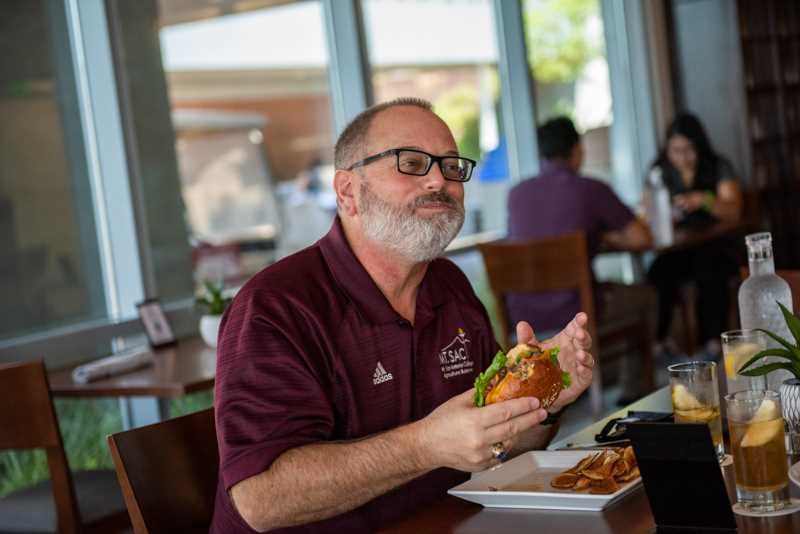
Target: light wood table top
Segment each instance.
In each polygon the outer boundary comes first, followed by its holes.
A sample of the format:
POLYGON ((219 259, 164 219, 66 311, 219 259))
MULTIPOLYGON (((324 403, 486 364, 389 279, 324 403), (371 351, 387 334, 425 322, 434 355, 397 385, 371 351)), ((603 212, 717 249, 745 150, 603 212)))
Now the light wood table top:
POLYGON ((55 371, 49 374, 50 388, 53 395, 61 397, 99 397, 148 396, 162 398, 177 398, 186 394, 211 388, 214 384, 216 365, 216 349, 207 346, 199 336, 180 340, 176 345, 154 351, 154 364, 130 372, 83 384, 74 382, 71 375, 72 368, 55 371))

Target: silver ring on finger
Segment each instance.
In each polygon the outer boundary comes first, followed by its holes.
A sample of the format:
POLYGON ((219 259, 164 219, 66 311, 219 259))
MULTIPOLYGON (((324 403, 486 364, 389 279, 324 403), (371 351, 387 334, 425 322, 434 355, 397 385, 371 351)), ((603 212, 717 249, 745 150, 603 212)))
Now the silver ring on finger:
POLYGON ((493 458, 501 462, 505 460, 508 455, 508 451, 503 443, 504 442, 496 442, 491 447, 491 453, 493 458))

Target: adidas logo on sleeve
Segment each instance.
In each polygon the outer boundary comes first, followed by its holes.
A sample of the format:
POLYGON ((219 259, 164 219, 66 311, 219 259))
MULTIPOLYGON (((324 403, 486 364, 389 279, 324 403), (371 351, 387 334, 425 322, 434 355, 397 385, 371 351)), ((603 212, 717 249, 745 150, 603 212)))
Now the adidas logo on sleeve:
POLYGON ((393 380, 393 375, 389 372, 387 372, 383 366, 380 361, 379 361, 373 374, 373 384, 376 385, 393 380))

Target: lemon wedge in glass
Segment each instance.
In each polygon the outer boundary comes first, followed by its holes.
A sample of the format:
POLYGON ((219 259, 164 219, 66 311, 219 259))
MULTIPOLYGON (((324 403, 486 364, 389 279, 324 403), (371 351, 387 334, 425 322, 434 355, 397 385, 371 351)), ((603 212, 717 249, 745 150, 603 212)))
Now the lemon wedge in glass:
POLYGON ((732 379, 740 378, 737 374, 738 369, 754 355, 761 350, 757 344, 753 343, 742 343, 724 354, 724 365, 727 378, 732 379))
POLYGON ((672 391, 672 401, 675 408, 679 410, 692 410, 704 408, 706 407, 689 391, 687 387, 682 384, 674 384, 672 391))
POLYGON ((777 407, 776 403, 769 399, 764 399, 751 419, 748 423, 747 429, 741 443, 741 447, 755 447, 763 445, 775 438, 777 434, 783 431, 783 421, 777 407))

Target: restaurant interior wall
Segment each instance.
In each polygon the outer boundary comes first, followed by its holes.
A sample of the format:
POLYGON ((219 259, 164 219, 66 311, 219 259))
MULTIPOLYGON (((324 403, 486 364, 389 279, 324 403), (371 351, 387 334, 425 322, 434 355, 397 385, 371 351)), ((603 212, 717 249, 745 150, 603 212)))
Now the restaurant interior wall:
POLYGON ((800 6, 798 2, 768 0, 764 1, 739 0, 737 4, 739 28, 743 58, 744 84, 748 113, 748 141, 752 158, 751 182, 758 192, 764 227, 772 232, 776 267, 787 269, 800 269, 800 211, 797 207, 800 202, 800 6))

